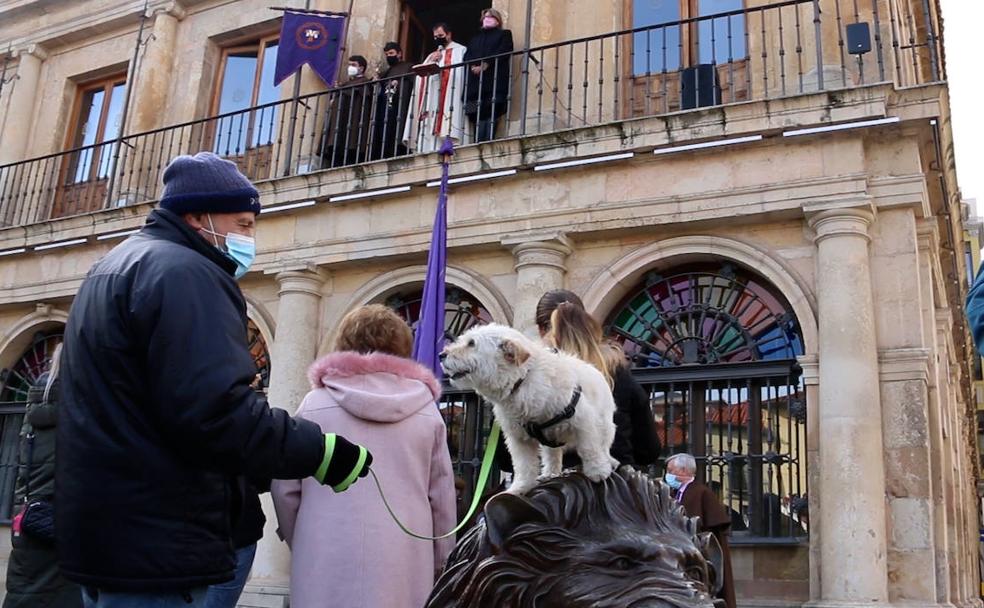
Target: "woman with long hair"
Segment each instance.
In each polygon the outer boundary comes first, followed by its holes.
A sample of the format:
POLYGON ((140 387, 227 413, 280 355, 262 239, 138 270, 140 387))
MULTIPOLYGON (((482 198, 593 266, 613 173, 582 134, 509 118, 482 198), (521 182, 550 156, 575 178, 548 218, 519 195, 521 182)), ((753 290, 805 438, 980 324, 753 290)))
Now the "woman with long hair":
POLYGON ((620 348, 604 339, 601 324, 585 310, 583 303, 577 295, 567 290, 552 290, 543 295, 537 305, 535 318, 541 337, 557 349, 571 354, 596 367, 605 377, 612 389, 616 407, 615 417, 616 434, 611 453, 620 463, 646 467, 656 463, 661 450, 654 418, 648 396, 632 375, 629 365, 620 348))

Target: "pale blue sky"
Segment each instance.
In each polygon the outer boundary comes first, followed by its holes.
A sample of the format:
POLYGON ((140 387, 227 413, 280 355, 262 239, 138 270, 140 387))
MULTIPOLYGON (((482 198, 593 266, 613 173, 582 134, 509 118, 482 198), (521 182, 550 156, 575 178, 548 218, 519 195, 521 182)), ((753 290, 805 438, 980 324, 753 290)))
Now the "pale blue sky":
POLYGON ((980 0, 942 0, 944 19, 944 37, 953 119, 952 128, 954 136, 959 184, 964 198, 978 198, 978 213, 984 215, 984 125, 981 119, 981 112, 984 107, 984 81, 981 68, 982 36, 981 26, 984 21, 984 2, 980 0))

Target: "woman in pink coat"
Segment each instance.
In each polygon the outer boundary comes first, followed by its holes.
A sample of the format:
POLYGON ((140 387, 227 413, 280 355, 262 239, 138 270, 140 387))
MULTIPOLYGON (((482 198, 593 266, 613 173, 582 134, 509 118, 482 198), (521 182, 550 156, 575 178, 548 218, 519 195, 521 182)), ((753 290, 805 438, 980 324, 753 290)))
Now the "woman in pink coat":
MULTIPOLYGON (((317 361, 308 371, 313 389, 305 398, 296 414, 366 446, 374 456, 373 468, 398 516, 414 532, 435 537, 455 527, 456 497, 444 423, 435 404, 440 396, 440 386, 429 370, 409 360, 413 337, 407 324, 386 306, 369 305, 350 312, 341 323, 334 353, 317 361)), ((274 482, 271 489, 282 536, 291 547, 291 607, 296 608, 422 608, 455 539, 427 542, 406 536, 388 514, 374 484, 359 484, 340 495, 310 479, 274 482)))

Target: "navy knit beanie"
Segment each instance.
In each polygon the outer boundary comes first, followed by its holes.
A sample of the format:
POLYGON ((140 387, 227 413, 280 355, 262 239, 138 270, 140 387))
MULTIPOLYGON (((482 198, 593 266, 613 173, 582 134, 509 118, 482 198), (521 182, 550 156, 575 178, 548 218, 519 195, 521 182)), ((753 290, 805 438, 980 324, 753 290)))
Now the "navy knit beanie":
POLYGON ((258 192, 249 180, 238 169, 235 163, 221 158, 210 152, 201 152, 193 156, 182 155, 173 159, 165 169, 163 175, 164 190, 160 202, 160 207, 180 215, 191 213, 234 213, 250 211, 258 215, 261 209, 258 192))

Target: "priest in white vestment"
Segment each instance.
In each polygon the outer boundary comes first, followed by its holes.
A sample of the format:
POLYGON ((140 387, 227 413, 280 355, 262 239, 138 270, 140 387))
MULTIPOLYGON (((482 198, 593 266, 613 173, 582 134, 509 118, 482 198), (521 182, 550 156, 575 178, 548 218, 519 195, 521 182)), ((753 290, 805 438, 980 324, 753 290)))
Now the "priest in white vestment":
MULTIPOLYGON (((457 145, 463 141, 465 120, 462 98, 465 85, 465 71, 463 66, 449 69, 442 69, 434 75, 416 78, 411 98, 410 109, 403 135, 403 143, 416 153, 427 153, 439 150, 444 139, 450 136, 457 145)), ((461 65, 467 47, 452 41, 452 33, 445 24, 437 24, 433 30, 438 49, 426 58, 425 63, 432 63, 441 68, 453 65, 461 65)))

